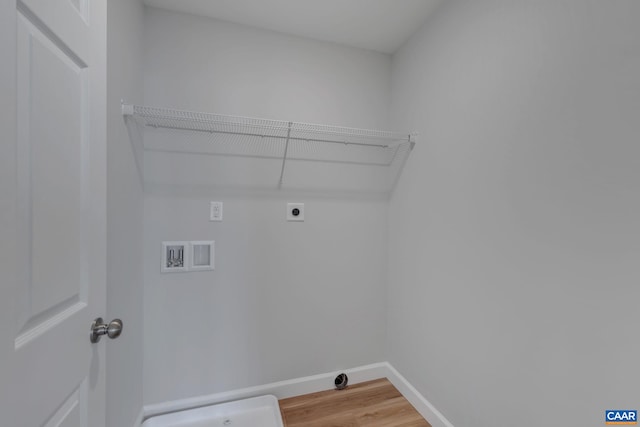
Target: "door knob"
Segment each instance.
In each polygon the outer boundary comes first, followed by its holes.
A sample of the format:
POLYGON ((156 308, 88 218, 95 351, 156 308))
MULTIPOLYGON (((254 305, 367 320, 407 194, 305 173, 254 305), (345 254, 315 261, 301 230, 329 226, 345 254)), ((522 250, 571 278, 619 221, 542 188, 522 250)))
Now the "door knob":
POLYGON ((96 343, 100 341, 101 336, 106 335, 110 338, 113 339, 117 338, 121 333, 123 328, 123 324, 122 320, 118 319, 114 319, 108 324, 103 323, 103 319, 99 317, 92 322, 90 333, 90 339, 92 343, 96 343))

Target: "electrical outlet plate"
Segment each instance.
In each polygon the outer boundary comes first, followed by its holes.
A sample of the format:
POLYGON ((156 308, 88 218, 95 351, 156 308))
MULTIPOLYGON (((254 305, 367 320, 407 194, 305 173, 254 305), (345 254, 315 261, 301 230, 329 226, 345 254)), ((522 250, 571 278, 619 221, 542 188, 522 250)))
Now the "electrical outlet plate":
POLYGON ((210 221, 222 221, 223 217, 223 202, 215 201, 211 201, 210 206, 210 221))
POLYGON ((304 203, 287 203, 287 211, 286 215, 287 221, 300 221, 298 222, 304 221, 304 203))

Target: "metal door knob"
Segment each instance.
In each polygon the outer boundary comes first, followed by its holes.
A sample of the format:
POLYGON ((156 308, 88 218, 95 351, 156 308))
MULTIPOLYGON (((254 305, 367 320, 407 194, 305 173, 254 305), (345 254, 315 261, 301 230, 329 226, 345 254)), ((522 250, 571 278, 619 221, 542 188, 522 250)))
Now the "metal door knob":
POLYGON ((108 324, 103 323, 103 319, 99 317, 92 322, 90 333, 90 339, 92 343, 96 343, 100 341, 101 336, 106 335, 110 338, 113 339, 117 338, 121 333, 123 328, 123 324, 122 320, 118 319, 114 319, 108 324))

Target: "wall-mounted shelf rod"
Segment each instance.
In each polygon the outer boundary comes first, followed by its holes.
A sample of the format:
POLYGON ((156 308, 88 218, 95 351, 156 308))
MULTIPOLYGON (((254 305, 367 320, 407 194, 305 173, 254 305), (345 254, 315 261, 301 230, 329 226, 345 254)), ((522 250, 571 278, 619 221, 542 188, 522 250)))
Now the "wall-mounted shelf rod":
POLYGON ((234 116, 123 104, 122 111, 133 144, 138 166, 145 183, 175 188, 179 185, 209 186, 228 189, 265 189, 353 193, 365 193, 389 195, 415 143, 415 134, 287 121, 234 116))
MULTIPOLYGON (((393 147, 393 145, 387 144, 361 143, 357 142, 330 140, 326 139, 310 138, 291 137, 289 132, 288 136, 274 136, 261 133, 236 132, 208 129, 195 129, 173 126, 146 124, 145 126, 154 128, 185 131, 183 130, 207 133, 224 134, 238 136, 256 137, 265 138, 271 138, 295 141, 307 142, 326 143, 349 145, 357 145, 371 147, 388 148, 393 147)), ((406 142, 405 140, 400 142, 396 142, 396 145, 406 142)))

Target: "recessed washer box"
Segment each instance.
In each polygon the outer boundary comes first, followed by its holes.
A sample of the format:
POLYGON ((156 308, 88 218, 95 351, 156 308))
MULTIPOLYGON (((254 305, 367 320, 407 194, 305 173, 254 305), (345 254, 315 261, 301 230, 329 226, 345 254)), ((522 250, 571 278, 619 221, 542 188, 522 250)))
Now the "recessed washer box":
POLYGON ((287 211, 286 215, 287 221, 304 221, 304 203, 287 203, 287 211))
POLYGON ((161 273, 176 272, 185 272, 188 268, 188 253, 189 243, 185 241, 164 241, 162 244, 161 269, 161 273))

